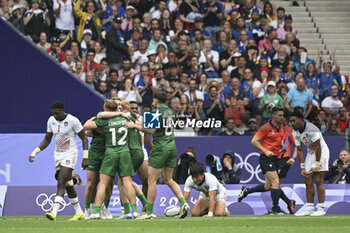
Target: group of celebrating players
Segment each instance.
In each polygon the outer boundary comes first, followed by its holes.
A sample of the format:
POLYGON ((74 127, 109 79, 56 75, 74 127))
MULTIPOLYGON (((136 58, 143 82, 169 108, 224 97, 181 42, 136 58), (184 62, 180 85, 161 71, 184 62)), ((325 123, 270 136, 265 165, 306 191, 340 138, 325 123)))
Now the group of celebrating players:
MULTIPOLYGON (((89 119, 83 126, 77 118, 64 112, 64 102, 56 101, 50 106, 52 114, 47 123, 47 131, 45 137, 40 144, 29 156, 29 161, 33 162, 36 155, 50 144, 53 135, 55 138, 55 149, 54 153, 57 185, 57 191, 52 210, 44 216, 51 220, 56 220, 57 213, 64 201, 63 198, 66 190, 70 201, 76 213, 71 220, 92 219, 109 219, 113 218, 108 208, 115 180, 118 173, 118 186, 121 203, 125 212, 118 218, 123 219, 153 219, 157 217, 153 212, 157 189, 157 180, 161 172, 164 180, 176 196, 181 204, 178 218, 185 218, 190 208, 187 202, 192 189, 200 190, 200 195, 192 210, 192 216, 201 216, 208 217, 230 215, 226 205, 226 188, 211 174, 205 173, 202 163, 195 163, 190 170, 190 175, 185 182, 184 193, 180 189, 179 185, 172 179, 173 171, 177 164, 177 151, 173 132, 175 128, 161 125, 160 129, 144 129, 142 116, 138 115, 138 108, 136 103, 130 103, 117 98, 106 99, 103 107, 104 111, 89 119), (76 134, 82 139, 83 155, 82 167, 87 170, 87 182, 85 192, 85 213, 81 209, 72 178, 72 172, 76 164, 78 152, 76 141, 76 134), (151 155, 147 162, 147 153, 144 148, 144 142, 149 140, 147 134, 153 134, 153 142, 149 144, 151 155), (142 191, 132 179, 137 171, 144 182, 142 191), (137 196, 142 204, 142 215, 138 212, 136 201, 137 196), (87 136, 92 137, 89 151, 87 136)), ((295 214, 295 201, 288 198, 280 187, 281 181, 285 178, 290 167, 298 156, 301 168, 301 175, 305 177, 307 200, 307 209, 298 216, 321 216, 326 214, 324 209, 325 191, 323 184, 324 171, 328 169, 329 150, 318 128, 312 124, 304 121, 302 113, 297 111, 292 113, 289 119, 294 131, 286 125, 283 108, 275 107, 272 111, 272 117, 270 121, 261 127, 252 140, 253 146, 260 150, 261 154, 259 161, 261 170, 265 176, 265 184, 260 185, 250 188, 243 186, 238 198, 238 203, 251 193, 271 191, 273 206, 268 214, 279 215, 286 213, 279 207, 279 198, 285 201, 291 214, 295 214), (314 192, 313 179, 316 183, 318 198, 318 210, 314 211, 314 192), (302 144, 307 146, 308 152, 305 160, 302 144), (292 143, 296 148, 291 157, 291 147, 292 143)), ((176 113, 166 105, 166 97, 164 92, 158 92, 154 94, 153 107, 161 116, 161 122, 176 122, 176 113)))

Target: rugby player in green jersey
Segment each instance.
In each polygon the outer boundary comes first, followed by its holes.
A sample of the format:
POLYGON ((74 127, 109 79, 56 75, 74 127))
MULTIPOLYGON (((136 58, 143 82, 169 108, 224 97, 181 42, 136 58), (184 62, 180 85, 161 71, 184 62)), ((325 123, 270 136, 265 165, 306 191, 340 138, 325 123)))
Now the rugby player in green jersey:
MULTIPOLYGON (((104 158, 100 170, 100 185, 96 194, 96 204, 94 212, 90 217, 90 219, 97 219, 101 218, 101 207, 107 195, 107 191, 117 172, 121 178, 127 194, 132 206, 136 206, 136 200, 131 178, 133 173, 131 158, 129 148, 128 130, 123 126, 128 120, 126 117, 119 116, 107 119, 98 119, 94 122, 93 119, 88 120, 84 125, 84 130, 102 128, 106 138, 106 149, 104 158)), ((107 99, 105 103, 105 109, 112 112, 117 110, 120 100, 107 99)))
POLYGON ((166 105, 166 95, 162 91, 154 94, 153 102, 152 104, 156 112, 160 114, 161 123, 159 129, 145 129, 139 124, 135 124, 131 122, 126 123, 127 128, 134 128, 145 131, 144 132, 153 134, 153 146, 150 159, 149 157, 148 179, 147 212, 138 219, 152 219, 157 217, 153 213, 153 207, 156 196, 157 188, 157 180, 161 172, 163 172, 163 178, 166 184, 171 188, 173 192, 178 198, 181 204, 180 214, 179 218, 185 218, 190 207, 187 203, 179 186, 172 178, 173 171, 177 164, 177 150, 173 134, 174 128, 174 123, 177 119, 176 114, 173 110, 166 105))

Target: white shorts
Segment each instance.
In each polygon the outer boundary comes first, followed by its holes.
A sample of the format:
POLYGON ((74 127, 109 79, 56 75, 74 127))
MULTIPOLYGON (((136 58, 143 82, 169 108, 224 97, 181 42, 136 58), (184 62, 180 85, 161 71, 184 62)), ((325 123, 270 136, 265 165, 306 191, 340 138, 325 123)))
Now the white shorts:
MULTIPOLYGON (((308 153, 305 160, 305 169, 308 175, 312 173, 312 169, 315 167, 316 157, 315 153, 313 152, 308 151, 308 153)), ((321 160, 320 158, 321 166, 320 171, 328 171, 328 166, 330 154, 329 156, 329 150, 324 150, 322 151, 321 152, 321 160)))
POLYGON ((148 153, 146 149, 144 147, 143 149, 144 157, 144 161, 147 161, 148 159, 148 153))
POLYGON ((77 162, 77 157, 78 153, 76 152, 68 152, 62 153, 54 152, 55 167, 56 171, 60 170, 61 167, 66 167, 74 169, 77 162))
MULTIPOLYGON (((225 204, 226 206, 227 196, 226 190, 216 195, 215 199, 216 203, 218 201, 223 201, 225 204)), ((202 192, 200 192, 200 194, 199 198, 203 199, 207 201, 209 201, 209 197, 208 197, 202 192)))

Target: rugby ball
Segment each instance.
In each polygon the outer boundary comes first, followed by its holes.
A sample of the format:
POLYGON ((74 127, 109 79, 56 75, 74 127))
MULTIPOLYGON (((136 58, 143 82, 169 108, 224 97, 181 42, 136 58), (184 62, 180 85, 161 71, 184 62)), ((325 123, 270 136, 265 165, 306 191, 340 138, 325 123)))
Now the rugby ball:
POLYGON ((173 217, 177 215, 179 215, 180 211, 180 207, 179 206, 171 205, 172 206, 168 206, 164 211, 164 215, 168 217, 173 217))

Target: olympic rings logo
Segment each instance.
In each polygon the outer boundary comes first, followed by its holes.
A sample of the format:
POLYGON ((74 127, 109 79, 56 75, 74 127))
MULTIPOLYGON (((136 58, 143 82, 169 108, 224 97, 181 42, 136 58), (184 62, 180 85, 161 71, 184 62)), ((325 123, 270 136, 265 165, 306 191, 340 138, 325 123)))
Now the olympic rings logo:
POLYGON ((265 181, 265 180, 260 178, 259 175, 261 172, 260 165, 258 164, 254 169, 253 165, 248 162, 249 158, 250 158, 253 156, 261 157, 260 156, 260 154, 256 152, 252 152, 246 156, 244 160, 242 158, 239 154, 235 153, 235 158, 238 158, 240 162, 237 164, 242 170, 244 169, 251 174, 249 178, 245 180, 241 180, 240 182, 246 184, 244 183, 248 183, 255 177, 259 182, 264 183, 265 181))
MULTIPOLYGON (((53 209, 54 203, 54 198, 56 195, 55 193, 48 196, 48 195, 44 193, 40 193, 36 198, 36 204, 41 207, 42 210, 46 212, 50 211, 53 209)), ((58 211, 60 211, 64 210, 66 206, 70 205, 72 203, 66 203, 64 199, 61 206, 60 204, 60 207, 58 211)))

